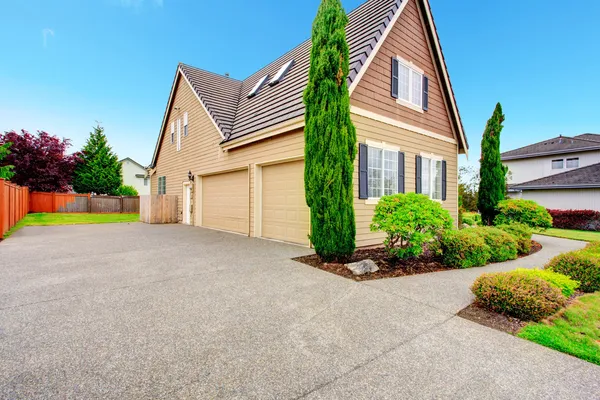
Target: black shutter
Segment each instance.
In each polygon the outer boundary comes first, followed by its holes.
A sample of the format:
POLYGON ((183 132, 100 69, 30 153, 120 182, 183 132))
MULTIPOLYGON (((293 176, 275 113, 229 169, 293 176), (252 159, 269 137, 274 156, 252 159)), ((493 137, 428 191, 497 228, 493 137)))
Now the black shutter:
POLYGON ((405 193, 405 154, 402 152, 398 152, 398 193, 405 193))
POLYGON ((423 78, 423 100, 422 98, 423 106, 423 110, 427 111, 428 109, 428 84, 429 80, 427 76, 424 75, 423 78))
POLYGON ((368 145, 360 143, 359 146, 359 199, 368 199, 368 145))
POLYGON ((421 194, 422 192, 422 157, 418 155, 416 157, 416 186, 415 190, 417 194, 421 194))
POLYGON ((445 201, 447 197, 447 166, 446 161, 442 161, 442 200, 445 201))
POLYGON ((392 57, 392 70, 391 77, 392 75, 391 84, 391 93, 392 97, 397 99, 398 98, 399 68, 399 61, 394 57, 392 57))

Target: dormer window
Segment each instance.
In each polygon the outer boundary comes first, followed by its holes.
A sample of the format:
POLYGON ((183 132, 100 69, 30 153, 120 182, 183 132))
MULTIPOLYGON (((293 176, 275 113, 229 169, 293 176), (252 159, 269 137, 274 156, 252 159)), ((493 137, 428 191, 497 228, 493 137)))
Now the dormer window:
POLYGON ((273 86, 280 82, 291 68, 294 64, 294 60, 291 60, 282 66, 273 78, 269 83, 270 86, 273 86))
POLYGON ((269 75, 266 75, 259 80, 253 88, 248 95, 248 98, 251 98, 255 96, 266 81, 268 79, 269 75))

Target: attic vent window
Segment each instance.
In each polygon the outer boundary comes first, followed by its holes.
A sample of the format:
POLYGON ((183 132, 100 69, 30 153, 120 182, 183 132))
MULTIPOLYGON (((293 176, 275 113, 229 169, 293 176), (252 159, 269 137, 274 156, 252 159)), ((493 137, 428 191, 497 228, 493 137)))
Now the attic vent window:
POLYGON ((294 63, 293 59, 282 66, 270 82, 268 85, 273 86, 280 82, 284 77, 289 70, 290 70, 294 63))
POLYGON ((265 76, 259 80, 253 88, 248 95, 248 98, 251 98, 255 96, 268 78, 269 76, 267 75, 265 76))

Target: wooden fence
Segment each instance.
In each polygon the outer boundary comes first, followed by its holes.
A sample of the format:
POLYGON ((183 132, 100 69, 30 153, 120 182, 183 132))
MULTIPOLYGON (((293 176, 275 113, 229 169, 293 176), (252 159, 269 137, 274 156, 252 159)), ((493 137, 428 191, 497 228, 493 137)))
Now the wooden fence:
POLYGON ((4 234, 18 222, 27 215, 29 203, 29 190, 25 187, 21 187, 1 179, 0 180, 0 239, 3 238, 4 234))
POLYGON ((33 192, 30 194, 29 207, 29 212, 44 213, 139 213, 139 196, 93 196, 89 194, 43 193, 45 192, 33 192))
POLYGON ((140 211, 140 220, 145 223, 152 224, 159 224, 178 223, 178 197, 174 195, 145 195, 140 197, 140 201, 139 205, 140 211))

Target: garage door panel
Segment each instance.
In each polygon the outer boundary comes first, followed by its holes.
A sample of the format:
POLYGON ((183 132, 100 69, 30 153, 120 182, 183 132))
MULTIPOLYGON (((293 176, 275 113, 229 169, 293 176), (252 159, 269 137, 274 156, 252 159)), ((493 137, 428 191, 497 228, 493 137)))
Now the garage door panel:
POLYGON ((247 234, 249 225, 248 218, 249 209, 248 186, 248 174, 246 170, 203 177, 202 182, 202 225, 206 227, 219 229, 247 234))
POLYGON ((304 191, 304 166, 303 161, 286 163, 262 167, 262 236, 268 238, 308 245, 309 221, 309 210, 305 202, 304 191))

